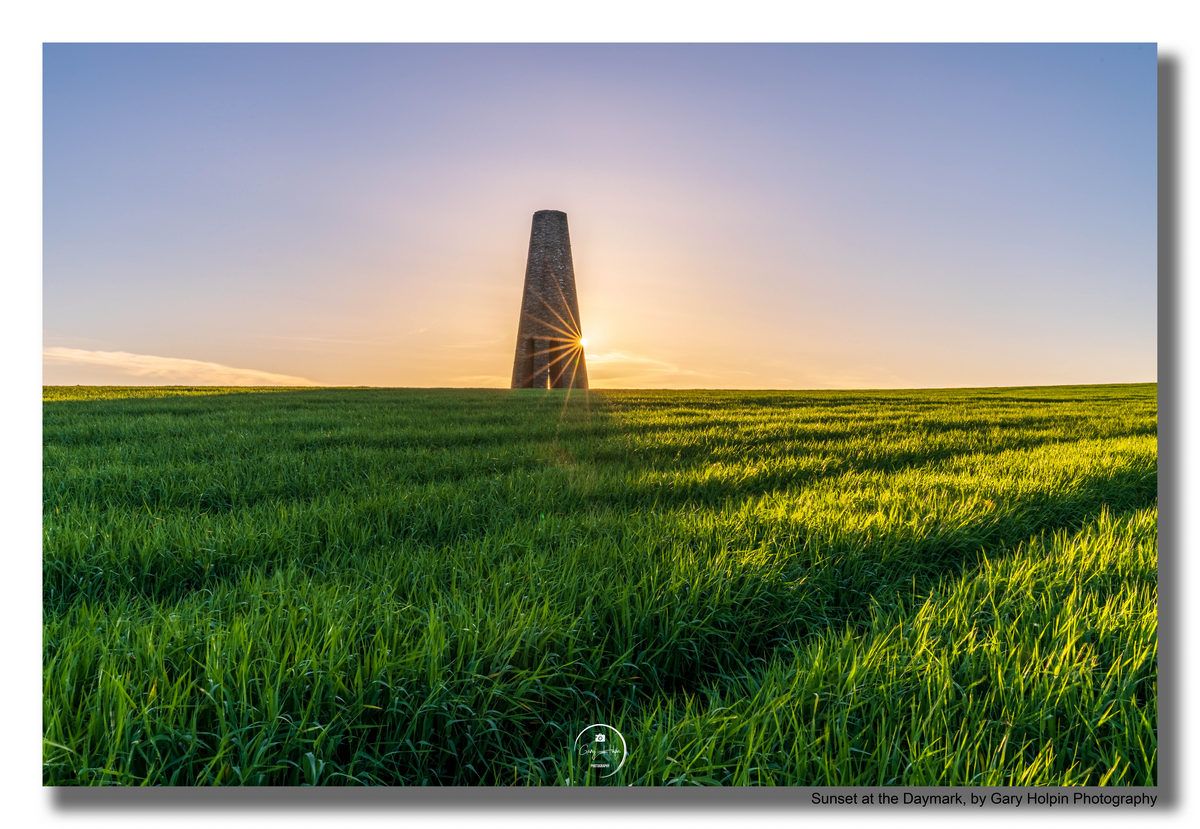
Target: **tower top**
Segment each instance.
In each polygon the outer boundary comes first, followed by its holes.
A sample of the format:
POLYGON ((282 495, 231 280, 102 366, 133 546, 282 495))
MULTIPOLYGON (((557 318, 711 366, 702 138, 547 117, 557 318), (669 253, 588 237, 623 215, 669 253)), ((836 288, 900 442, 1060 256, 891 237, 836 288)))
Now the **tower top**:
POLYGON ((538 210, 533 215, 512 380, 512 388, 537 388, 588 389, 581 327, 566 212, 556 210, 538 210))

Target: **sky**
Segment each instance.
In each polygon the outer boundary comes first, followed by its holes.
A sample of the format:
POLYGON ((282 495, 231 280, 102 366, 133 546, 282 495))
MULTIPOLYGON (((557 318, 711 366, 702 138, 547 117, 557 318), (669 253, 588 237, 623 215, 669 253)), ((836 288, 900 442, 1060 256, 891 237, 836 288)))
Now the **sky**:
POLYGON ((510 382, 531 216, 539 208, 568 212, 589 379, 593 388, 898 388, 1155 381, 1156 377, 1156 51, 1154 45, 51 45, 44 47, 43 372, 46 384, 241 384, 501 387, 510 382))

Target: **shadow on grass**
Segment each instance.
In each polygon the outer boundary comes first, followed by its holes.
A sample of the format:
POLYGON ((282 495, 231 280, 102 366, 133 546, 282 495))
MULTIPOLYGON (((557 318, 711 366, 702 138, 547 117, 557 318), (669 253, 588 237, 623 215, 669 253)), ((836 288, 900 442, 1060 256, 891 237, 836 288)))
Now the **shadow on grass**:
MULTIPOLYGON (((832 537, 797 518, 764 516, 730 525, 739 506, 777 489, 798 486, 795 478, 752 480, 708 493, 673 489, 667 484, 630 486, 647 467, 633 462, 598 482, 593 458, 629 445, 627 429, 603 406, 563 408, 558 398, 513 395, 506 404, 515 420, 549 437, 521 446, 544 470, 521 483, 503 475, 465 487, 457 481, 425 489, 426 501, 413 500, 414 491, 376 493, 346 502, 333 498, 283 514, 271 505, 247 512, 245 526, 231 525, 227 548, 189 557, 124 557, 107 539, 79 558, 54 558, 54 539, 47 541, 46 614, 66 612, 73 604, 170 603, 236 588, 241 579, 289 566, 303 580, 336 581, 371 554, 415 550, 489 556, 480 566, 501 573, 543 573, 551 590, 542 600, 576 624, 542 633, 535 649, 504 650, 476 640, 465 622, 487 602, 446 609, 445 652, 469 654, 472 663, 431 678, 427 670, 391 672, 383 685, 373 682, 317 700, 316 689, 305 687, 303 716, 347 731, 320 755, 334 769, 349 768, 366 753, 376 758, 376 772, 391 782, 499 782, 489 765, 496 757, 524 758, 533 779, 553 772, 553 756, 582 710, 621 710, 658 698, 701 693, 720 686, 723 676, 759 672, 778 649, 826 632, 865 624, 874 610, 890 611, 971 567, 985 550, 995 558, 1041 532, 1078 529, 1106 508, 1120 512, 1155 504, 1154 467, 1118 467, 1080 481, 1070 492, 1023 492, 953 527, 897 525, 885 530, 844 526, 832 537), (488 549, 488 538, 510 538, 514 528, 528 528, 527 544, 488 549), (283 521, 286 532, 273 540, 254 531, 256 521, 283 521), (546 672, 546 653, 578 654, 569 667, 546 672), (768 538, 775 558, 764 567, 743 555, 761 549, 768 538)), ((448 572, 408 578, 403 558, 395 558, 396 599, 430 606, 430 625, 438 616, 427 582, 461 575, 448 572)), ((215 752, 223 737, 220 711, 197 697, 193 724, 215 752)), ((963 452, 943 456, 880 460, 889 472, 947 462, 963 452)), ((180 761, 184 781, 208 767, 215 754, 202 752, 180 761)), ((810 485, 842 473, 825 469, 805 481, 810 485)), ((150 537, 167 550, 181 538, 150 537)), ((315 750, 300 730, 290 736, 315 750)), ((469 591, 488 585, 484 582, 463 581, 469 591)), ((257 710, 252 699, 238 702, 247 711, 257 710)), ((1032 439, 1025 448, 1056 442, 1032 439)), ((369 649, 366 637, 351 647, 369 649)), ((452 406, 452 417, 471 419, 452 406)))
MULTIPOLYGON (((959 576, 977 563, 985 553, 993 560, 1039 534, 1079 530, 1106 511, 1124 513, 1155 505, 1157 496, 1155 470, 1127 469, 1106 476, 1090 478, 1072 492, 1035 494, 1001 504, 996 511, 949 531, 930 532, 901 528, 888 533, 843 531, 835 542, 826 538, 808 539, 802 522, 786 534, 795 551, 779 567, 759 568, 752 565, 724 568, 713 578, 697 577, 698 568, 666 581, 677 586, 666 592, 622 594, 622 603, 591 605, 594 626, 611 632, 610 654, 633 660, 626 676, 631 684, 642 684, 646 695, 699 692, 712 678, 737 671, 749 661, 766 658, 775 648, 833 629, 860 626, 876 611, 889 612, 946 578, 959 576), (626 600, 631 594, 643 600, 632 612, 626 600), (658 685, 647 681, 648 676, 658 677, 658 685)), ((678 535, 670 541, 694 550, 700 560, 718 560, 723 540, 708 533, 691 539, 678 535)))

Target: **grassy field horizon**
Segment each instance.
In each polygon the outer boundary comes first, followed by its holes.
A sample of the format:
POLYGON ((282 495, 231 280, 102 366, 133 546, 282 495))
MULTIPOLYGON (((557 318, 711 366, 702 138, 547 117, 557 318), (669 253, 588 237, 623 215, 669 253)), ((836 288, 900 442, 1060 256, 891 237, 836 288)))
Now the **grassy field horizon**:
POLYGON ((1157 384, 861 391, 645 390, 541 391, 294 387, 45 387, 43 391, 44 782, 55 785, 483 784, 488 785, 1154 785, 1157 772, 1157 384), (630 750, 618 775, 601 782, 578 767, 572 740, 583 726, 599 721, 621 730, 630 750))
MULTIPOLYGON (((42 386, 43 402, 74 400, 246 393, 267 393, 321 391, 452 391, 465 392, 488 391, 515 391, 507 386, 399 386, 377 385, 304 385, 300 386, 239 384, 235 385, 207 384, 120 384, 86 383, 82 384, 46 384, 42 386)), ((587 393, 593 394, 643 392, 705 393, 709 392, 746 393, 836 394, 859 393, 982 392, 1048 389, 1090 389, 1157 388, 1156 381, 1126 382, 990 385, 835 388, 828 387, 808 388, 696 387, 692 388, 616 387, 591 388, 587 393)), ((586 393, 574 390, 568 394, 564 389, 546 389, 551 393, 565 396, 586 393)), ((523 394, 531 390, 517 390, 523 394)))

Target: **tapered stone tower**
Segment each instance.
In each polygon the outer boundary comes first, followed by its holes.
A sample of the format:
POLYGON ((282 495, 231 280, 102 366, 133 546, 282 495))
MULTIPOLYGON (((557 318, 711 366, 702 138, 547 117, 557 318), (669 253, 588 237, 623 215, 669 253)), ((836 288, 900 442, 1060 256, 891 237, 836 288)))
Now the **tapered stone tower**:
POLYGON ((533 217, 511 388, 564 388, 587 389, 588 384, 581 333, 580 319, 566 213, 554 210, 544 210, 534 213, 533 217))

